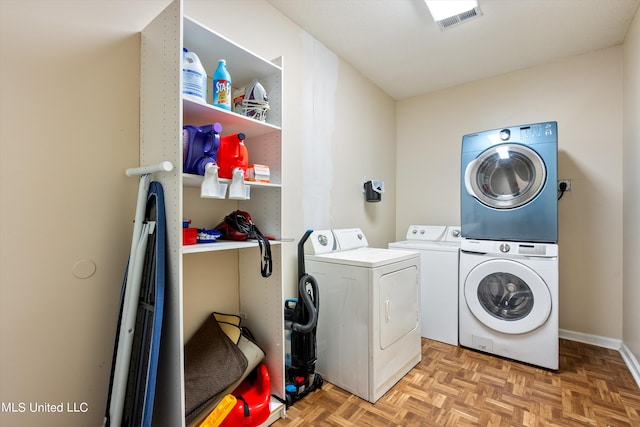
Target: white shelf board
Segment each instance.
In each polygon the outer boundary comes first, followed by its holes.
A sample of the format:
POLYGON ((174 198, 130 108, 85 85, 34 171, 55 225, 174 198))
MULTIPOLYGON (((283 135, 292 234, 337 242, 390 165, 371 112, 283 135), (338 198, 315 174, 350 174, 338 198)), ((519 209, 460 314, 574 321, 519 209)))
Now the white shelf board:
POLYGON ((248 139, 254 137, 277 131, 282 131, 280 127, 269 123, 260 121, 237 113, 219 108, 199 100, 185 96, 183 99, 183 112, 184 116, 190 118, 183 125, 189 125, 200 126, 217 122, 223 124, 222 135, 229 135, 243 132, 248 139))
MULTIPOLYGON (((182 250, 183 254, 197 253, 218 251, 249 248, 258 246, 258 240, 237 241, 220 240, 213 243, 202 243, 191 245, 183 245, 182 250)), ((270 240, 270 245, 278 245, 282 242, 275 240, 270 240)))
POLYGON ((270 425, 274 423, 281 418, 285 418, 286 413, 285 406, 283 403, 277 400, 272 396, 270 402, 270 415, 268 419, 262 424, 258 427, 265 427, 270 425))
POLYGON ((249 83, 254 79, 260 80, 264 77, 282 73, 282 68, 278 65, 259 56, 239 46, 230 40, 202 24, 188 17, 184 17, 184 47, 197 54, 208 75, 212 76, 220 59, 225 59, 229 70, 233 78, 234 86, 238 87, 249 83))

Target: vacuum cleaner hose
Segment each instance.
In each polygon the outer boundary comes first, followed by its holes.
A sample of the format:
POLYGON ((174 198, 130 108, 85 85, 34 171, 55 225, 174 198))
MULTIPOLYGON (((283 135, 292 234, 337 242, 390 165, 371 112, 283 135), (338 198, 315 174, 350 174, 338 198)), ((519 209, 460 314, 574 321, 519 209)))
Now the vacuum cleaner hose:
POLYGON ((286 326, 287 328, 300 333, 306 333, 311 331, 317 324, 318 319, 319 299, 317 281, 312 275, 304 274, 299 281, 298 288, 299 292, 299 296, 303 301, 309 313, 309 320, 306 324, 302 324, 292 321, 290 327, 286 326), (312 287, 312 294, 306 291, 307 283, 312 287))

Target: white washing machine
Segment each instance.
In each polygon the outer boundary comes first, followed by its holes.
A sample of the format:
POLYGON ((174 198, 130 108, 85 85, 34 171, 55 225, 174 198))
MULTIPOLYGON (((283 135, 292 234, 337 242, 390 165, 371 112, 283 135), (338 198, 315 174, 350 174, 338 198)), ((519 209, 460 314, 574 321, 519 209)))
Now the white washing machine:
POLYGON ((388 244, 390 249, 412 250, 420 252, 421 258, 421 332, 423 337, 458 346, 458 293, 459 253, 461 236, 459 226, 436 226, 410 225, 406 235, 406 240, 388 244))
POLYGON ((558 245, 552 244, 462 239, 461 243, 460 264, 460 276, 459 339, 462 346, 555 370, 559 368, 558 301, 558 245))
POLYGON ((317 280, 319 297, 319 313, 317 331, 317 360, 316 369, 325 380, 370 402, 374 403, 421 360, 421 341, 419 316, 420 286, 420 255, 416 252, 374 248, 370 248, 364 235, 360 229, 338 229, 313 232, 305 246, 305 271, 317 280))

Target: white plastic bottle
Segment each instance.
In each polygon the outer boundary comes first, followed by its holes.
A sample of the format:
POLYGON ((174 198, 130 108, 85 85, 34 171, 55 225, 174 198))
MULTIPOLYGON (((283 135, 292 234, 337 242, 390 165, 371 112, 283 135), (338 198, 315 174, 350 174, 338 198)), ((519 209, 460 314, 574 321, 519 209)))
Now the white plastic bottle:
POLYGON ((183 63, 182 67, 183 81, 182 91, 183 95, 194 97, 203 102, 206 102, 207 96, 207 74, 198 57, 195 53, 189 51, 185 48, 183 48, 183 63))
POLYGON ((225 59, 220 59, 218 65, 218 66, 214 74, 212 105, 228 110, 231 110, 232 94, 232 82, 230 74, 227 69, 225 59))

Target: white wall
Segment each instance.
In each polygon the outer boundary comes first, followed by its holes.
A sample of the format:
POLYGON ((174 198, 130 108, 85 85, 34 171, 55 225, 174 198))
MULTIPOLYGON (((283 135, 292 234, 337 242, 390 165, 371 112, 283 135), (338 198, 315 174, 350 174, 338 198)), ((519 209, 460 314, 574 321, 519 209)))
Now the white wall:
MULTIPOLYGON (((562 327, 612 337, 624 337, 637 356, 640 349, 637 326, 638 272, 634 257, 638 248, 638 197, 636 164, 638 141, 638 19, 625 56, 631 75, 626 84, 637 95, 626 98, 625 151, 636 156, 626 175, 625 224, 633 234, 627 245, 624 295, 628 301, 622 328, 621 195, 622 138, 621 49, 611 49, 401 102, 394 125, 395 103, 346 64, 261 0, 221 0, 213 2, 186 0, 186 13, 267 59, 284 55, 285 74, 284 235, 297 240, 308 226, 362 227, 373 246, 381 246, 403 236, 408 223, 458 223, 458 156, 462 133, 537 120, 559 120, 561 135, 560 176, 574 179, 574 190, 561 201, 562 287, 562 327), (331 153, 323 159, 331 170, 330 194, 313 200, 322 169, 305 160, 318 144, 327 144, 331 153), (365 177, 385 180, 387 190, 380 204, 365 204, 360 188, 365 177), (309 99, 319 97, 335 86, 335 99, 309 99), (316 137, 320 130, 328 135, 328 142, 316 137), (393 145, 397 134, 399 145, 397 159, 393 145), (565 264, 580 266, 570 274, 565 264), (522 93, 523 82, 533 89, 522 93), (511 108, 497 108, 500 101, 511 108), (609 173, 599 173, 603 164, 609 173)), ((88 403, 88 413, 0 414, 0 425, 23 426, 58 425, 85 427, 99 425, 104 411, 120 288, 128 252, 137 181, 124 176, 123 170, 138 163, 139 32, 170 0, 120 1, 68 1, 0 0, 0 302, 0 402, 88 403), (74 276, 74 265, 96 264, 95 274, 85 280, 74 276)), ((291 289, 295 283, 295 242, 283 247, 291 289)))
POLYGON ((635 19, 625 41, 624 50, 624 143, 623 147, 624 163, 624 174, 623 181, 624 185, 623 222, 624 238, 623 303, 623 341, 633 354, 636 361, 640 361, 640 298, 640 264, 637 257, 640 252, 640 167, 640 103, 640 12, 637 12, 635 19))
MULTIPOLYGON (((395 102, 324 46, 294 24, 265 2, 253 0, 240 2, 232 0, 210 2, 185 0, 185 14, 212 28, 241 45, 267 59, 283 56, 285 81, 284 92, 284 139, 283 143, 284 185, 283 235, 295 239, 294 243, 285 246, 284 251, 289 253, 289 268, 295 269, 296 247, 298 241, 306 229, 361 227, 372 246, 384 246, 394 239, 395 209, 395 129, 394 119, 395 102), (381 203, 365 203, 362 188, 365 178, 382 179, 391 190, 383 195, 381 203), (228 20, 220 20, 218 16, 229 16, 228 20)), ((296 275, 292 269, 291 281, 293 290, 296 275)))
POLYGON ((540 121, 557 120, 559 131, 559 177, 572 179, 572 190, 559 201, 560 286, 560 328, 622 340, 622 61, 622 47, 616 47, 550 64, 503 75, 416 97, 399 102, 397 109, 397 206, 396 237, 401 238, 411 223, 442 224, 459 224, 460 149, 462 136, 467 133, 540 121))
POLYGON ((130 247, 131 225, 137 183, 123 175, 126 168, 138 165, 139 139, 139 31, 163 6, 153 2, 48 2, 1 0, 0 5, 0 226, 0 399, 1 403, 26 403, 26 414, 0 412, 0 426, 66 425, 78 426, 98 425, 104 411, 121 283, 130 247), (29 403, 63 403, 88 403, 88 413, 30 413, 29 403), (95 274, 82 278, 94 264, 95 274))
MULTIPOLYGON (((121 283, 128 256, 137 180, 125 177, 124 169, 138 165, 140 32, 152 18, 169 4, 169 0, 122 1, 68 1, 0 0, 0 8, 0 316, 0 401, 4 403, 88 403, 86 413, 0 413, 0 425, 22 426, 59 425, 82 427, 100 425, 104 413, 121 283), (95 274, 83 280, 74 276, 74 265, 79 262, 81 268, 95 264, 95 274)), ((380 204, 366 204, 361 190, 365 177, 385 180, 392 191, 395 186, 394 101, 262 0, 204 2, 187 0, 184 7, 187 14, 266 59, 284 56, 284 112, 283 235, 296 241, 283 246, 286 280, 291 296, 296 283, 296 243, 307 227, 362 227, 373 245, 382 245, 394 239, 395 191, 386 192, 380 204), (312 153, 320 146, 325 168, 319 168, 312 153), (315 199, 313 190, 324 191, 323 182, 330 183, 324 198, 315 199)))

